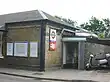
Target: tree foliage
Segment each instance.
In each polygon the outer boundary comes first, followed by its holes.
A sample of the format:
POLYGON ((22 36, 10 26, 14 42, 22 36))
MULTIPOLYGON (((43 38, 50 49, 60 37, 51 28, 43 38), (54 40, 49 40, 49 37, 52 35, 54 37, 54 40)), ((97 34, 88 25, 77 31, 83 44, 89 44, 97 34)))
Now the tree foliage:
POLYGON ((73 26, 76 26, 77 22, 70 19, 63 18, 58 16, 54 16, 57 18, 73 26))
POLYGON ((83 24, 80 25, 80 27, 87 30, 92 32, 96 34, 101 38, 110 38, 110 31, 109 33, 110 29, 110 21, 107 17, 107 19, 102 19, 100 20, 95 17, 91 17, 91 19, 87 22, 83 24))
POLYGON ((105 37, 110 38, 110 21, 107 17, 107 19, 103 19, 106 30, 104 31, 105 37))
POLYGON ((96 34, 101 38, 110 38, 110 20, 107 18, 103 19, 99 19, 95 17, 92 16, 90 20, 89 21, 82 24, 78 26, 77 26, 77 22, 70 19, 63 18, 58 16, 54 16, 57 18, 69 24, 70 24, 75 27, 78 27, 85 29, 92 32, 96 34))

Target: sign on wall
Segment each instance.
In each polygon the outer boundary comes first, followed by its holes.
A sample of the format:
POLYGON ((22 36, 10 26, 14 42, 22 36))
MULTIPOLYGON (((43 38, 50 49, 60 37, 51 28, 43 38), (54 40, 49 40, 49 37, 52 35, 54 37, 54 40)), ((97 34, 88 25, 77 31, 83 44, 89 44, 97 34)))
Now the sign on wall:
POLYGON ((50 41, 56 41, 56 30, 54 29, 50 29, 50 41))
POLYGON ((38 42, 30 42, 30 57, 38 57, 38 42))
POLYGON ((50 42, 50 49, 51 51, 55 51, 56 49, 56 42, 54 41, 55 42, 50 42))
POLYGON ((49 46, 49 50, 54 51, 56 50, 56 30, 54 29, 50 29, 50 33, 49 46))
POLYGON ((26 42, 23 43, 23 42, 19 43, 15 43, 14 46, 14 56, 22 56, 27 57, 28 45, 28 43, 26 42))
POLYGON ((7 55, 12 56, 13 56, 13 43, 7 43, 7 55))

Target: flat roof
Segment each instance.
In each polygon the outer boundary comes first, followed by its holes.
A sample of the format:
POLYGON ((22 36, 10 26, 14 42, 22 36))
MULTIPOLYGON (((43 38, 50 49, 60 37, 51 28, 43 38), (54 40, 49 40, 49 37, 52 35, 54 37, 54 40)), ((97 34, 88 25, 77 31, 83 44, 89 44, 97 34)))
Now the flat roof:
POLYGON ((102 38, 87 38, 87 41, 90 42, 99 44, 106 45, 110 46, 110 39, 108 38, 103 39, 105 38, 101 39, 102 38))

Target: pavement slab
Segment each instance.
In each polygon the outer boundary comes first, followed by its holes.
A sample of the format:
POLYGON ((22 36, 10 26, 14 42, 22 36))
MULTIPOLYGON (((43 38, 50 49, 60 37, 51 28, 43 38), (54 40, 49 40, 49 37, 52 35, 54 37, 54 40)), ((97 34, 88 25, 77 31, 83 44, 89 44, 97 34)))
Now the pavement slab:
POLYGON ((89 71, 83 70, 67 69, 63 69, 47 71, 43 72, 33 71, 21 70, 15 69, 1 68, 0 67, 0 72, 1 74, 5 74, 19 76, 30 78, 42 79, 47 80, 63 81, 67 81, 78 80, 90 80, 102 82, 110 82, 110 70, 93 70, 89 71))

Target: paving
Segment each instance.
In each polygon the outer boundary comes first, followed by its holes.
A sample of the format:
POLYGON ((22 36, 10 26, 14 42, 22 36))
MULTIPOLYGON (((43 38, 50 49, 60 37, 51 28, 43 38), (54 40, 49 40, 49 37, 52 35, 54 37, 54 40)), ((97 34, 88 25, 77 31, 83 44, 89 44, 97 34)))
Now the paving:
POLYGON ((22 70, 12 69, 4 68, 0 68, 0 73, 3 74, 11 75, 16 76, 31 78, 38 79, 48 80, 63 81, 79 80, 89 80, 103 82, 110 82, 110 70, 93 70, 89 71, 83 70, 67 69, 61 69, 48 71, 42 72, 32 71, 22 70))
POLYGON ((60 81, 56 81, 44 80, 37 80, 30 78, 26 78, 22 77, 12 76, 0 74, 0 82, 62 82, 60 81))

